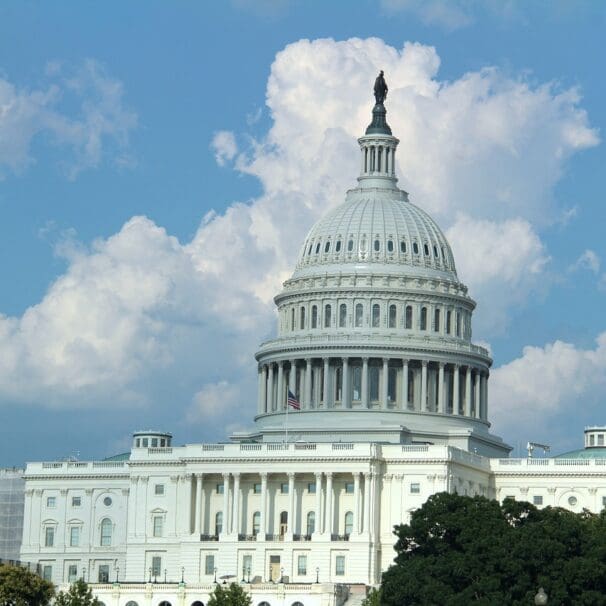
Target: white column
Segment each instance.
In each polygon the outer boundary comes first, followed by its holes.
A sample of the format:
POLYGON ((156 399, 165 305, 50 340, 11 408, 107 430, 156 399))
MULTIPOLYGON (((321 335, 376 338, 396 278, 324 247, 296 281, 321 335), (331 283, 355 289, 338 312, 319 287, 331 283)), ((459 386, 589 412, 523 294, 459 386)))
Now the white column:
POLYGON ((289 389, 292 393, 292 394, 296 396, 296 360, 292 359, 290 362, 289 383, 289 389))
POLYGON ((363 408, 369 408, 369 399, 368 378, 369 366, 368 368, 369 361, 368 357, 362 359, 363 364, 362 366, 361 389, 361 402, 363 408))
POLYGON ((191 535, 191 515, 192 493, 192 474, 187 474, 182 477, 183 487, 182 494, 183 504, 184 502, 182 525, 182 534, 187 535, 191 535))
POLYGON ((261 495, 260 530, 256 540, 264 541, 265 539, 267 524, 267 473, 261 473, 261 495))
POLYGON ((383 358, 382 379, 382 408, 387 411, 388 405, 388 389, 389 359, 387 358, 383 358))
POLYGON ((316 484, 315 488, 316 492, 315 497, 315 518, 314 535, 318 535, 322 533, 321 511, 322 485, 323 485, 322 476, 322 472, 315 472, 315 480, 316 484))
POLYGON ((311 359, 307 357, 306 361, 305 382, 305 389, 303 407, 307 409, 311 409, 311 395, 312 373, 312 366, 311 359))
POLYGON ((487 421, 488 415, 487 417, 488 399, 488 373, 483 373, 481 377, 482 381, 482 391, 481 398, 482 396, 481 418, 487 421))
MULTIPOLYGON (((329 398, 329 358, 323 358, 323 404, 324 408, 328 408, 330 399, 329 398)), ((319 523, 319 520, 316 522, 319 523)))
POLYGON ((275 410, 274 387, 274 364, 270 362, 269 367, 267 386, 267 406, 268 412, 275 410))
POLYGON ((263 364, 261 375, 261 384, 260 397, 259 408, 260 414, 266 412, 267 412, 267 366, 263 364))
POLYGON ((330 536, 333 532, 333 526, 334 516, 333 505, 333 501, 332 472, 327 472, 326 475, 327 479, 326 484, 326 504, 325 511, 326 515, 325 526, 325 533, 330 536))
POLYGON ((228 534, 230 526, 229 505, 229 497, 230 475, 229 473, 223 473, 223 514, 222 535, 228 534))
POLYGON ((401 395, 400 400, 400 408, 405 411, 408 407, 408 360, 403 358, 402 362, 403 366, 402 367, 401 395))
POLYGON ((456 363, 453 367, 453 414, 458 415, 459 413, 459 408, 460 404, 459 399, 460 395, 459 378, 459 365, 456 363))
POLYGON ((295 476, 294 472, 289 472, 288 475, 289 504, 288 513, 288 520, 287 535, 286 540, 292 540, 292 536, 294 532, 294 526, 296 517, 295 506, 295 491, 294 487, 295 483, 295 476))
POLYGON ((260 366, 258 369, 258 395, 257 410, 258 414, 262 414, 264 411, 263 388, 264 388, 264 376, 263 371, 260 366))
POLYGON ((474 418, 480 418, 480 380, 481 382, 479 370, 475 372, 474 390, 475 401, 474 412, 474 418))
POLYGON ((349 369, 348 358, 343 358, 342 361, 343 364, 342 369, 342 397, 341 399, 343 408, 351 408, 351 402, 349 384, 349 369))
POLYGON ((233 504, 232 533, 239 534, 240 530, 239 508, 240 492, 240 473, 234 473, 233 504))
POLYGON ((196 479, 196 498, 195 515, 194 532, 198 537, 201 533, 202 505, 202 492, 203 474, 197 474, 196 479))
POLYGON ((465 416, 471 416, 471 367, 467 366, 466 370, 465 385, 465 416))
POLYGON ((368 533, 370 532, 370 482, 371 474, 367 471, 364 475, 364 490, 363 494, 364 502, 364 517, 363 532, 368 533))
POLYGON ((278 377, 277 384, 276 407, 278 411, 283 411, 285 407, 284 386, 284 374, 283 363, 281 360, 278 364, 278 377))
POLYGON ((360 531, 360 472, 353 472, 354 486, 354 517, 353 532, 357 535, 360 531))
POLYGON ((421 405, 420 409, 423 411, 428 411, 427 394, 427 370, 428 362, 425 360, 422 361, 421 384, 421 405))
POLYGON ((446 413, 446 402, 444 386, 444 372, 445 364, 442 362, 439 363, 438 386, 438 411, 442 413, 446 413))

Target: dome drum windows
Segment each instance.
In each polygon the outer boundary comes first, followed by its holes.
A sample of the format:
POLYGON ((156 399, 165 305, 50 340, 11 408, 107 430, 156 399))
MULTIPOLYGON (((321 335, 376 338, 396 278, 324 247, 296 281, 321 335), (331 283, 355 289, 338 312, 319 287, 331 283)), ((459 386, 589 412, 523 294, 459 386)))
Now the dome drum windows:
POLYGON ((389 306, 389 310, 388 323, 389 328, 396 328, 397 318, 397 312, 396 305, 393 304, 389 306))
POLYGON ((389 253, 393 253, 394 251, 394 244, 393 240, 389 239, 387 242, 387 252, 389 253))
POLYGON ((379 304, 373 304, 372 309, 372 328, 376 328, 380 327, 380 308, 379 304))
POLYGON ((440 332, 440 309, 436 308, 434 311, 434 332, 440 332))
POLYGON ((326 254, 330 252, 330 241, 327 241, 325 244, 324 249, 324 253, 326 254))
POLYGON ((318 309, 317 305, 313 305, 312 307, 311 322, 311 328, 315 330, 318 326, 318 309))
POLYGON ((423 246, 425 256, 429 256, 430 254, 429 246, 426 242, 423 246))
POLYGON ((348 252, 352 252, 354 248, 354 241, 353 239, 349 239, 347 245, 347 250, 348 252))
POLYGON ((345 303, 341 303, 339 307, 339 327, 342 328, 346 327, 347 315, 347 306, 345 303))
POLYGON ((355 309, 355 327, 359 328, 363 326, 363 306, 361 303, 357 303, 355 309))
POLYGON ((424 331, 427 330, 427 308, 422 306, 420 314, 420 330, 424 331))
POLYGON ((306 315, 306 311, 305 307, 301 307, 300 310, 300 327, 299 325, 300 330, 304 330, 305 328, 306 315))
POLYGON ((412 329, 413 327, 413 309, 411 305, 407 305, 405 309, 405 328, 408 329, 412 329))
POLYGON ((400 252, 402 253, 406 253, 407 251, 407 247, 406 242, 405 240, 401 240, 400 243, 400 252))
POLYGON ((330 304, 326 304, 324 310, 324 327, 326 328, 330 328, 331 324, 331 314, 332 308, 330 304))
POLYGON ((315 252, 315 254, 319 254, 321 246, 321 244, 319 241, 316 245, 315 252))
POLYGON ((413 253, 416 255, 420 254, 419 253, 419 247, 417 242, 413 242, 413 253))
POLYGON ((335 252, 340 252, 341 248, 341 241, 340 239, 336 241, 335 248, 335 252))
POLYGON ((378 238, 374 240, 374 242, 373 247, 375 252, 379 252, 380 250, 380 241, 378 238))

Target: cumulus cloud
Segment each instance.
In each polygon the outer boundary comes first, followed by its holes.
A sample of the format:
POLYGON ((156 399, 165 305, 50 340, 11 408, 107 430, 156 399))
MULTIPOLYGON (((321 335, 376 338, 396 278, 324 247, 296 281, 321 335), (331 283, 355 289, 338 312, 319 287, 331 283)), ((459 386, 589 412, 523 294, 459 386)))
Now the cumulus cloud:
MULTIPOLYGON (((195 394, 192 400, 192 404, 188 410, 187 415, 188 420, 192 422, 208 422, 217 417, 226 416, 231 416, 235 417, 237 411, 243 404, 239 387, 226 381, 220 381, 217 383, 211 383, 204 385, 202 389, 195 394)), ((245 411, 250 414, 249 410, 245 411)))
POLYGON ((218 131, 214 136, 210 147, 214 150, 216 162, 221 166, 223 166, 229 161, 233 160, 238 151, 234 133, 230 131, 218 131))
MULTIPOLYGON (((562 419, 568 419, 576 425, 593 424, 602 416, 604 388, 606 384, 606 331, 598 336, 594 349, 585 349, 558 340, 542 347, 532 346, 525 347, 520 357, 492 371, 490 382, 490 404, 491 416, 497 431, 520 433, 520 428, 524 427, 528 433, 525 439, 552 439, 555 425, 562 425, 562 419), (576 405, 580 400, 584 401, 582 407, 576 405)), ((571 425, 565 423, 566 430, 571 425)))
POLYGON ((579 256, 575 263, 570 266, 569 271, 587 270, 595 274, 599 273, 601 264, 599 256, 593 250, 587 249, 579 256))
POLYGON ((48 64, 46 72, 49 81, 44 88, 33 90, 22 88, 0 76, 0 179, 6 177, 7 173, 21 174, 36 161, 31 152, 32 142, 37 138, 47 137, 55 146, 69 150, 69 156, 59 162, 67 177, 73 179, 84 169, 97 167, 105 159, 110 159, 117 167, 131 167, 134 161, 129 151, 129 135, 138 122, 136 113, 126 108, 123 101, 123 87, 121 82, 110 76, 101 64, 93 60, 88 60, 81 67, 66 73, 58 62, 48 64), (78 108, 76 112, 71 111, 72 105, 78 108))

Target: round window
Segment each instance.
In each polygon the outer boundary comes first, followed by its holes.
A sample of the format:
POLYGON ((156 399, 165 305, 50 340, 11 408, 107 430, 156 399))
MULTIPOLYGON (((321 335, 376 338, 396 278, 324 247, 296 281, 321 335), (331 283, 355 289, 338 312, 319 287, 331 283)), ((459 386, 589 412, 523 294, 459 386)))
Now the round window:
POLYGON ((578 501, 576 497, 575 496, 571 496, 568 498, 568 502, 570 506, 574 506, 576 505, 578 501))
POLYGON ((112 505, 112 501, 111 497, 108 496, 103 499, 103 504, 108 507, 112 505))

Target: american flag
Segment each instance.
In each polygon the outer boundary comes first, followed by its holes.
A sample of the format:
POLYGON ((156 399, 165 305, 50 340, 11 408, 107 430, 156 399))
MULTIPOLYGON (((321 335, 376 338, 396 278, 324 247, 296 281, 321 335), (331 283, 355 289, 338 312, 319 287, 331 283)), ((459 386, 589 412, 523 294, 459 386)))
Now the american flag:
POLYGON ((293 409, 300 410, 301 406, 299 401, 293 393, 289 390, 288 389, 288 394, 287 405, 293 408, 293 409))

